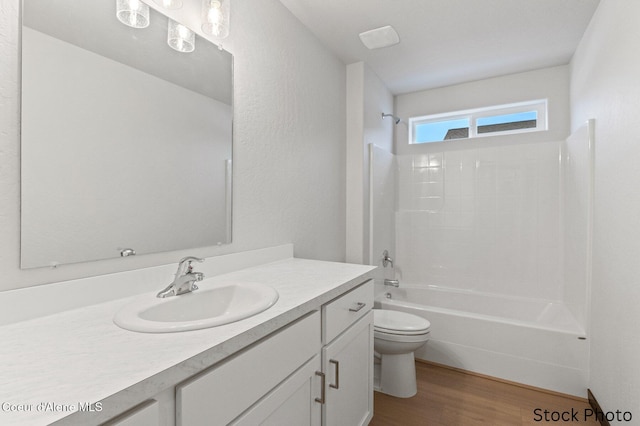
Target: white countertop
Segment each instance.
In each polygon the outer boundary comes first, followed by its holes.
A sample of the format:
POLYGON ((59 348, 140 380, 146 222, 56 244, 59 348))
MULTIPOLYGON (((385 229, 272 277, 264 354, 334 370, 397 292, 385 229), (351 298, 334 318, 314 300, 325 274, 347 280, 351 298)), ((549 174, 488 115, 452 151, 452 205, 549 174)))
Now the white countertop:
POLYGON ((370 266, 298 259, 288 259, 206 279, 199 284, 201 288, 237 281, 263 283, 274 287, 280 294, 275 305, 262 313, 238 322, 207 329, 178 333, 147 334, 123 330, 113 323, 113 316, 119 308, 140 295, 71 310, 0 327, 0 405, 0 425, 46 425, 61 419, 60 424, 87 424, 86 413, 72 414, 79 404, 102 402, 102 412, 92 413, 91 423, 105 420, 195 374, 311 311, 370 278, 374 267, 370 266), (26 411, 16 411, 19 405, 26 411), (43 404, 50 404, 42 411, 43 404))

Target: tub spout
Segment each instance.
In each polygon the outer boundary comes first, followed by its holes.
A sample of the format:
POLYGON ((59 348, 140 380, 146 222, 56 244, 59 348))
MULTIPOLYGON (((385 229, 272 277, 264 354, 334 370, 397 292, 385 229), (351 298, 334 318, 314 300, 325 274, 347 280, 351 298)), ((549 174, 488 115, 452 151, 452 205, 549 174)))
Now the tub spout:
POLYGON ((399 287, 399 280, 389 279, 385 279, 384 281, 384 285, 392 286, 395 287, 399 287))

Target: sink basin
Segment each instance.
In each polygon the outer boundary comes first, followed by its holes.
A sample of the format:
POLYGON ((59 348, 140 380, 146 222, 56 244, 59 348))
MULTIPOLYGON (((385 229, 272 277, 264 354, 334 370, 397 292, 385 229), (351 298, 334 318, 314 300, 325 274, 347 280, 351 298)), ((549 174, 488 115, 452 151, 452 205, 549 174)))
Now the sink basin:
POLYGON ((247 318, 264 311, 274 305, 278 298, 278 292, 271 287, 260 283, 229 283, 206 289, 206 281, 203 281, 200 289, 190 293, 164 298, 158 298, 153 295, 146 295, 125 306, 117 312, 114 318, 114 323, 122 328, 133 331, 154 333, 187 331, 223 325, 247 318))

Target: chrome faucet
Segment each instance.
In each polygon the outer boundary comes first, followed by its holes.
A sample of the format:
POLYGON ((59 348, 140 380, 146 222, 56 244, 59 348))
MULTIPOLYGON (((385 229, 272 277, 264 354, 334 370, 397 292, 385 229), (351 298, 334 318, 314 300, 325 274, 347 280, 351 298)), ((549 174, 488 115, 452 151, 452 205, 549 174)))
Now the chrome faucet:
POLYGON ((203 262, 205 259, 189 256, 180 260, 173 282, 168 286, 157 294, 157 298, 162 298, 179 295, 191 292, 198 289, 198 286, 194 283, 197 281, 202 281, 204 278, 204 274, 200 272, 193 272, 192 261, 203 262))
POLYGON ((390 256, 388 250, 384 250, 383 255, 383 257, 382 261, 383 267, 386 267, 390 262, 392 269, 394 265, 393 263, 393 259, 390 256))

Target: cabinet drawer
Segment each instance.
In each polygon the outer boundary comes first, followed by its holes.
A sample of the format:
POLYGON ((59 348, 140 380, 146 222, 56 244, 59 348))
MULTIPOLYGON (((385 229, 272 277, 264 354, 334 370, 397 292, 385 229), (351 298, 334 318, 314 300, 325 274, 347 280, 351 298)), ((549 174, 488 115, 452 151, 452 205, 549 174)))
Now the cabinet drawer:
POLYGON ((160 423, 160 418, 158 402, 154 400, 149 400, 117 418, 107 422, 102 426, 158 426, 160 423))
POLYGON ((314 356, 320 349, 320 313, 316 311, 292 324, 225 361, 215 366, 209 371, 177 387, 176 393, 177 426, 218 425, 227 424, 266 394, 294 371, 314 356))
POLYGON ((374 287, 373 280, 370 280, 334 300, 328 303, 322 307, 323 333, 323 343, 326 344, 330 342, 352 324, 367 313, 373 308, 374 292, 374 287))

